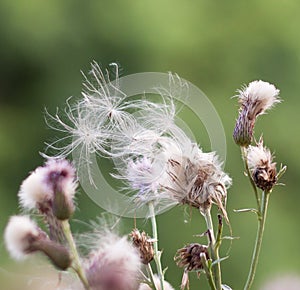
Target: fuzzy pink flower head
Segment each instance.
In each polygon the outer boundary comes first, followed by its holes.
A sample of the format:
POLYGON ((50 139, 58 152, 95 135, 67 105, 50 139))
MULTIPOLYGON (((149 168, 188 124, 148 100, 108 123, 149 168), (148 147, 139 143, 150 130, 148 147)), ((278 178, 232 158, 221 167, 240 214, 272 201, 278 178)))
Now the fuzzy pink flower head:
POLYGON ((272 84, 261 80, 257 80, 252 82, 244 89, 239 91, 239 102, 242 107, 248 107, 249 111, 248 116, 250 120, 254 119, 257 116, 264 113, 267 110, 274 106, 275 104, 280 102, 280 99, 278 97, 280 91, 272 84))
POLYGON ((34 171, 23 181, 18 194, 21 206, 26 209, 43 208, 47 208, 52 205, 56 193, 59 192, 63 193, 67 200, 72 201, 74 197, 77 184, 76 185, 75 169, 71 163, 63 159, 51 159, 46 162, 44 166, 38 168, 34 171))
POLYGON ((138 251, 134 247, 125 237, 121 238, 111 233, 106 233, 106 235, 99 240, 98 250, 92 251, 89 258, 85 264, 85 268, 87 279, 92 290, 137 290, 139 286, 139 279, 141 263, 138 251))
POLYGON ((31 242, 39 237, 40 232, 36 224, 27 216, 12 216, 9 221, 6 227, 4 234, 4 238, 7 249, 12 257, 17 260, 21 260, 27 257, 30 251, 31 242))
POLYGON ((274 85, 263 81, 260 80, 251 82, 248 86, 243 89, 238 91, 239 95, 238 95, 240 107, 239 114, 234 130, 233 137, 236 143, 241 146, 247 146, 251 144, 253 137, 254 128, 256 119, 259 115, 263 114, 277 103, 280 103, 281 101, 278 97, 279 91, 274 85))
POLYGON ((30 254, 39 251, 46 255, 55 266, 61 270, 65 270, 70 266, 71 262, 71 257, 67 248, 62 245, 55 242, 49 239, 46 233, 41 230, 28 216, 12 216, 9 221, 5 229, 4 238, 7 249, 12 257, 17 260, 21 260, 25 258, 30 254))

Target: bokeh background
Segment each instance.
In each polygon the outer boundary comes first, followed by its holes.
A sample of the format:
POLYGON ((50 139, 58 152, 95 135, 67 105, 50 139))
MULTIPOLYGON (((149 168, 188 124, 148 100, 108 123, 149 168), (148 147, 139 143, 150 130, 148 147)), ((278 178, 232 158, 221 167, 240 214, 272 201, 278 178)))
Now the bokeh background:
MULTIPOLYGON (((247 275, 256 231, 256 217, 250 213, 236 214, 232 209, 255 206, 255 200, 243 171, 239 148, 234 143, 231 136, 238 110, 236 99, 231 98, 241 86, 255 79, 261 79, 274 83, 280 89, 283 102, 268 114, 260 118, 255 129, 257 138, 262 132, 266 143, 275 153, 277 162, 288 165, 288 171, 282 180, 286 185, 277 187, 272 194, 264 241, 256 279, 253 289, 262 289, 265 282, 279 276, 300 274, 299 183, 299 128, 300 116, 299 112, 300 42, 300 2, 296 0, 284 1, 275 0, 227 1, 202 0, 196 1, 155 0, 149 1, 73 1, 0 0, 0 234, 0 263, 1 289, 34 289, 28 272, 38 274, 34 267, 43 263, 30 261, 17 264, 8 257, 3 242, 2 233, 10 215, 18 213, 17 194, 20 184, 30 171, 44 162, 39 153, 45 150, 45 142, 55 138, 56 133, 46 127, 44 120, 44 107, 54 114, 56 107, 64 107, 65 100, 70 96, 80 96, 82 77, 79 70, 88 71, 92 60, 97 60, 105 69, 111 61, 121 64, 123 75, 141 72, 175 72, 196 85, 206 93, 221 117, 227 136, 227 158, 225 167, 235 182, 229 192, 228 209, 234 235, 241 238, 234 241, 230 253, 230 258, 222 262, 224 282, 236 289, 241 289, 247 275)), ((203 222, 197 213, 181 208, 175 208, 158 217, 160 246, 163 250, 163 264, 168 267, 166 277, 175 288, 179 290, 182 272, 172 261, 176 250, 188 242, 202 240, 192 236, 205 230, 203 222)), ((89 199, 82 191, 78 198, 79 208, 72 225, 76 233, 85 230, 84 222, 94 219, 101 213, 101 209, 89 199)), ((208 289, 204 274, 199 281, 193 273, 191 279, 191 289, 208 289)), ((123 222, 122 233, 128 232, 135 222, 127 218, 123 222)), ((207 151, 210 143, 200 137, 198 141, 207 151)), ((137 222, 148 229, 147 220, 137 222)), ((230 245, 224 243, 223 256, 230 245)))

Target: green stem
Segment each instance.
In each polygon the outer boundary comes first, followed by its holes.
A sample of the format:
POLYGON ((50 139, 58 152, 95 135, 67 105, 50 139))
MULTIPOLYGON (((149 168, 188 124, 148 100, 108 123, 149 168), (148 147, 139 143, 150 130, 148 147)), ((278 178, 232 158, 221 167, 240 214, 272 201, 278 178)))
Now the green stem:
POLYGON ((249 272, 248 277, 246 283, 243 290, 247 290, 251 288, 255 275, 259 257, 263 236, 265 224, 267 213, 268 204, 270 192, 264 192, 263 190, 262 195, 261 206, 258 218, 258 227, 256 240, 252 258, 249 272))
POLYGON ((90 286, 89 285, 83 269, 81 265, 79 256, 77 250, 76 245, 71 232, 70 225, 68 220, 64 220, 63 222, 62 220, 62 226, 67 242, 68 242, 71 253, 73 260, 73 268, 77 274, 82 283, 83 283, 85 290, 90 290, 90 286))
POLYGON ((154 259, 157 269, 158 275, 160 280, 161 290, 164 290, 164 275, 162 270, 161 259, 161 253, 158 248, 158 240, 157 227, 155 214, 153 202, 152 204, 151 202, 148 204, 150 213, 152 228, 153 237, 154 241, 153 243, 154 253, 154 259))
POLYGON ((209 231, 210 236, 209 234, 208 241, 210 246, 211 254, 213 261, 217 261, 216 265, 217 266, 213 268, 214 280, 215 278, 216 289, 220 290, 222 289, 221 274, 221 268, 219 260, 219 247, 216 246, 216 241, 214 233, 213 224, 210 209, 207 210, 206 210, 204 215, 207 227, 209 231))
POLYGON ((215 287, 215 282, 213 278, 213 276, 211 270, 208 266, 207 261, 205 254, 202 254, 201 252, 200 256, 203 267, 205 271, 208 282, 212 290, 217 290, 216 285, 215 287))
POLYGON ((149 262, 147 265, 147 269, 148 275, 150 278, 152 285, 152 287, 151 288, 155 290, 159 290, 156 288, 155 280, 154 279, 154 275, 152 270, 151 265, 149 262))
POLYGON ((241 146, 242 159, 243 159, 246 172, 249 179, 252 187, 255 194, 256 199, 258 208, 260 208, 260 199, 258 193, 257 188, 252 178, 251 173, 249 169, 248 163, 247 160, 247 152, 246 147, 241 146))

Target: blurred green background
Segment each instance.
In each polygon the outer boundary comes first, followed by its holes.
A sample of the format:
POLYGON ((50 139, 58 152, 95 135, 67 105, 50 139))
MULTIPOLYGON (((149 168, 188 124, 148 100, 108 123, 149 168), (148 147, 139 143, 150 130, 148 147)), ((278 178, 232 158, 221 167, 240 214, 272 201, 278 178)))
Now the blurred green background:
MULTIPOLYGON (((17 194, 20 184, 30 171, 44 162, 39 153, 45 150, 44 142, 54 139, 56 133, 48 129, 44 121, 44 107, 54 114, 56 107, 63 107, 67 96, 80 96, 82 77, 79 70, 88 71, 92 60, 98 61, 104 68, 115 61, 121 64, 123 75, 141 72, 175 72, 203 90, 213 103, 222 120, 227 136, 227 150, 226 170, 233 177, 233 185, 229 192, 228 209, 234 235, 241 238, 233 242, 230 258, 222 263, 224 282, 236 289, 241 289, 247 275, 256 229, 255 215, 234 213, 232 209, 255 206, 255 200, 243 171, 239 148, 234 143, 231 136, 237 114, 237 100, 231 98, 242 85, 256 79, 262 79, 275 84, 280 89, 283 102, 267 115, 260 117, 255 130, 257 138, 263 131, 266 144, 275 152, 277 162, 287 164, 288 170, 282 181, 287 185, 277 187, 272 194, 263 247, 257 275, 253 289, 259 289, 268 279, 288 273, 300 274, 299 184, 299 115, 300 39, 300 2, 296 0, 206 1, 74 1, 1 0, 0 5, 0 223, 1 235, 10 215, 18 213, 17 194)), ((182 270, 177 268, 173 260, 176 250, 188 242, 201 240, 192 236, 205 230, 203 222, 195 211, 188 218, 183 208, 175 208, 158 217, 160 246, 164 251, 163 260, 164 266, 168 266, 166 277, 175 288, 179 289, 182 270)), ((25 289, 23 284, 14 284, 11 280, 18 280, 15 273, 34 263, 29 261, 18 265, 8 257, 1 237, 0 252, 0 273, 2 284, 0 289, 25 289)), ((82 192, 78 198, 80 209, 76 214, 75 219, 87 222, 100 214, 101 210, 82 192)), ((198 281, 193 273, 191 279, 191 289, 208 289, 204 274, 198 281)), ((124 220, 124 233, 133 226, 133 220, 124 220)), ((73 227, 77 232, 85 229, 80 223, 74 222, 73 227)), ((200 137, 198 141, 205 149, 207 142, 200 137)), ((224 256, 229 245, 224 243, 223 252, 224 256)), ((147 226, 147 221, 140 221, 141 226, 147 226)))

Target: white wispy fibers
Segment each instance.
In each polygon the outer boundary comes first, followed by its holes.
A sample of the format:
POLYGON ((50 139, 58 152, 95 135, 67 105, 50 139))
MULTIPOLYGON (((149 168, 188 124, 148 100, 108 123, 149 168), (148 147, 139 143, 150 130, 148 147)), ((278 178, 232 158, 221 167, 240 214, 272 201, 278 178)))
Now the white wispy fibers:
POLYGON ((263 142, 261 139, 256 146, 252 146, 250 145, 247 149, 247 157, 248 165, 250 170, 253 171, 257 168, 266 167, 270 167, 273 163, 272 158, 273 160, 272 155, 269 149, 268 148, 263 146, 263 142))
POLYGON ((121 174, 119 177, 127 181, 128 187, 137 191, 134 197, 138 204, 143 205, 151 202, 159 208, 169 207, 175 204, 187 204, 204 210, 210 207, 212 203, 216 203, 222 211, 227 220, 225 205, 227 194, 227 189, 231 184, 231 179, 221 168, 221 164, 215 152, 205 153, 193 142, 184 134, 184 132, 174 125, 174 130, 180 134, 173 134, 163 135, 149 142, 141 143, 140 147, 136 145, 133 153, 124 160, 123 165, 126 169, 122 171, 122 165, 119 171, 121 174))
POLYGON ((176 124, 178 111, 177 105, 181 106, 177 99, 185 100, 188 96, 188 85, 176 75, 170 75, 168 88, 156 88, 157 94, 154 99, 138 98, 129 98, 120 90, 118 75, 118 71, 116 67, 116 80, 112 83, 109 79, 108 73, 104 75, 97 63, 92 63, 91 80, 85 77, 83 98, 72 106, 68 105, 67 115, 71 124, 64 123, 58 115, 52 117, 52 121, 57 121, 54 130, 58 124, 67 135, 65 139, 72 138, 67 145, 57 146, 60 141, 65 141, 64 138, 57 143, 53 143, 50 147, 57 149, 61 155, 71 154, 75 149, 79 154, 79 166, 83 172, 88 174, 89 181, 93 184, 93 173, 89 170, 91 163, 91 155, 95 153, 113 160, 117 172, 112 176, 125 181, 124 191, 129 192, 136 191, 135 198, 141 206, 151 201, 161 209, 172 206, 177 203, 187 203, 194 206, 215 203, 222 209, 221 205, 226 199, 226 189, 230 184, 230 179, 221 169, 221 165, 214 153, 204 153, 189 139, 184 131, 176 124))
POLYGON ((257 186, 263 190, 267 191, 271 191, 273 187, 277 181, 277 175, 276 164, 273 160, 273 157, 269 149, 263 145, 263 140, 261 139, 255 147, 250 145, 247 149, 247 160, 250 171, 252 175, 253 180, 257 186))
POLYGON ((93 153, 104 157, 110 157, 124 152, 117 148, 119 147, 123 149, 124 140, 129 137, 123 132, 130 132, 132 128, 137 127, 135 113, 140 110, 143 110, 145 115, 146 110, 151 107, 153 111, 162 108, 167 108, 165 104, 154 103, 144 99, 138 99, 132 98, 121 91, 119 84, 118 68, 116 64, 112 64, 116 69, 116 79, 112 82, 109 78, 109 74, 107 70, 105 75, 97 63, 93 62, 91 66, 90 76, 83 75, 85 79, 83 83, 84 89, 82 93, 82 98, 76 101, 71 104, 71 99, 68 99, 65 109, 61 116, 57 113, 53 116, 46 111, 46 121, 49 127, 64 134, 64 136, 49 144, 47 149, 53 149, 56 153, 56 157, 65 157, 74 152, 79 156, 77 166, 88 172, 90 183, 94 184, 93 179, 93 173, 89 171, 93 153))
POLYGON ((267 110, 274 106, 276 103, 280 103, 282 101, 278 97, 280 91, 272 84, 261 80, 255 80, 257 81, 250 82, 247 87, 245 87, 241 90, 238 91, 239 95, 238 96, 241 107, 245 107, 249 110, 248 115, 249 119, 253 119, 257 116, 264 113, 267 110))

